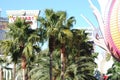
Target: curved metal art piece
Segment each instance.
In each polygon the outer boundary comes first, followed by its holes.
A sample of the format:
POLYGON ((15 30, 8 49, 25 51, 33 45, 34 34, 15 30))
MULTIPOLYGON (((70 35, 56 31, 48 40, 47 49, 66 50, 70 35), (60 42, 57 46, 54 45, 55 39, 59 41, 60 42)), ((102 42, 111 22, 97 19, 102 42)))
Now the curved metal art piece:
MULTIPOLYGON (((96 32, 96 35, 98 36, 102 36, 102 39, 98 38, 100 37, 96 37, 94 39, 95 44, 96 44, 101 47, 108 52, 111 53, 112 56, 119 61, 120 61, 120 0, 98 0, 98 2, 100 5, 101 11, 98 10, 92 2, 91 0, 88 0, 93 11, 93 13, 95 16, 98 22, 100 30, 102 34, 100 34, 96 32), (104 1, 104 5, 103 3, 104 1)), ((95 28, 92 24, 87 18, 83 17, 84 18, 85 18, 88 23, 89 21, 89 25, 90 23, 94 28, 95 30, 95 28)))
POLYGON ((108 9, 106 11, 107 15, 106 13, 105 20, 106 20, 105 23, 105 34, 106 44, 108 48, 113 56, 114 57, 119 61, 120 61, 120 21, 119 23, 120 17, 119 18, 120 12, 120 0, 112 0, 112 1, 108 3, 111 5, 108 5, 108 9))

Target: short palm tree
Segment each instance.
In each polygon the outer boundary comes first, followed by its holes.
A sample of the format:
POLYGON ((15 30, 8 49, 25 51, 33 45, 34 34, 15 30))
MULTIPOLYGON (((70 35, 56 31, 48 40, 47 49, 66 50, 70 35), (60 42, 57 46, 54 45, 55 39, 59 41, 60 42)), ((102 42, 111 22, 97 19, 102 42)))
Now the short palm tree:
POLYGON ((5 40, 1 41, 1 43, 0 48, 2 49, 2 53, 4 53, 1 55, 5 55, 6 59, 9 55, 12 59, 13 64, 14 62, 13 75, 13 80, 15 80, 15 76, 16 72, 15 68, 19 58, 19 55, 18 50, 19 50, 16 44, 15 45, 15 41, 11 40, 5 40))
POLYGON ((26 21, 19 18, 13 23, 9 24, 9 30, 7 34, 9 35, 14 43, 13 45, 11 41, 11 44, 7 44, 5 45, 9 46, 8 50, 7 50, 2 53, 12 53, 12 57, 15 57, 12 59, 16 59, 21 58, 21 66, 23 70, 23 80, 28 80, 24 78, 27 76, 25 76, 26 62, 26 58, 28 58, 32 57, 33 54, 36 53, 36 52, 39 47, 38 48, 39 44, 36 43, 39 42, 40 38, 40 37, 37 32, 37 30, 32 30, 30 27, 30 23, 29 25, 26 21), (12 50, 14 51, 10 51, 10 49, 12 50))
POLYGON ((59 35, 56 35, 57 41, 58 39, 59 44, 57 43, 59 48, 60 48, 61 62, 61 80, 64 80, 65 64, 66 64, 66 47, 69 40, 72 40, 73 36, 73 35, 70 29, 71 29, 72 26, 73 28, 73 22, 75 22, 75 18, 74 17, 70 17, 68 20, 66 17, 66 12, 61 12, 60 16, 61 15, 63 15, 62 18, 63 16, 63 20, 61 20, 61 23, 63 23, 60 28, 58 28, 57 34, 59 35))
POLYGON ((94 58, 91 52, 93 47, 92 48, 92 44, 89 42, 87 41, 89 40, 87 35, 89 34, 85 33, 85 30, 72 29, 73 37, 72 43, 71 41, 70 41, 67 47, 66 52, 70 54, 67 54, 67 66, 65 75, 67 76, 67 79, 72 80, 70 79, 75 80, 95 80, 95 77, 93 76, 94 68, 96 67, 96 63, 94 62, 94 58))
POLYGON ((93 49, 93 45, 92 42, 90 42, 88 37, 88 33, 85 32, 85 30, 79 30, 79 29, 72 29, 72 33, 73 33, 74 38, 72 42, 74 43, 72 45, 75 45, 75 46, 73 46, 73 49, 77 49, 78 52, 80 57, 81 55, 87 55, 88 56, 91 55, 93 49), (90 54, 88 54, 89 52, 90 54), (75 47, 75 48, 74 48, 75 47))
POLYGON ((50 80, 52 80, 52 52, 54 51, 55 45, 55 32, 57 28, 56 29, 56 25, 58 22, 58 18, 57 20, 56 14, 53 10, 47 9, 45 11, 45 17, 39 17, 38 21, 40 21, 41 25, 40 23, 40 28, 42 28, 45 32, 45 36, 46 34, 45 38, 47 38, 49 42, 49 50, 50 64, 49 75, 50 73, 50 80))

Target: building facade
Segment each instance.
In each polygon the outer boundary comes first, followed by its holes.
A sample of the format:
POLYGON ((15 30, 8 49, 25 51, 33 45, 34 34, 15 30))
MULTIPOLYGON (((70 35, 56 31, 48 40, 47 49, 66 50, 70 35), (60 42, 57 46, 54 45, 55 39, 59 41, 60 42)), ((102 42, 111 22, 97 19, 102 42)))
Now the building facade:
POLYGON ((17 18, 26 19, 24 20, 29 21, 32 29, 36 29, 38 26, 38 24, 37 19, 40 13, 40 10, 7 10, 6 12, 8 16, 9 22, 9 23, 13 23, 16 19, 17 18))
POLYGON ((6 30, 9 28, 7 28, 8 22, 8 18, 4 17, 0 17, 0 40, 3 40, 5 37, 6 30))

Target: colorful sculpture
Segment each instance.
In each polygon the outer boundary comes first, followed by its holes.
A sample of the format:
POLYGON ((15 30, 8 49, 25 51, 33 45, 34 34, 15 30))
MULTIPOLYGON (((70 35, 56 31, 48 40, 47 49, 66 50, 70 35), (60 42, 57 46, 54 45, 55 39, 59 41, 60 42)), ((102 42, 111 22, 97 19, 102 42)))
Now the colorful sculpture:
POLYGON ((112 0, 112 1, 108 3, 111 5, 108 5, 108 11, 107 9, 105 13, 107 13, 105 17, 105 34, 106 44, 108 48, 113 56, 114 57, 118 60, 120 61, 120 21, 119 23, 120 17, 119 18, 120 12, 120 0, 112 0))
MULTIPOLYGON (((106 50, 107 52, 111 53, 112 56, 119 61, 120 61, 120 0, 98 0, 98 1, 100 5, 101 11, 100 11, 92 4, 91 0, 88 0, 90 4, 90 5, 93 10, 94 15, 95 15, 99 25, 100 30, 102 34, 96 33, 96 35, 101 36, 102 36, 102 38, 101 40, 98 36, 97 39, 95 36, 94 41, 98 46, 99 46, 106 50)), ((86 19, 87 22, 89 22, 89 24, 91 24, 94 28, 95 30, 95 28, 89 20, 87 19, 86 18, 87 17, 82 17, 86 19)))

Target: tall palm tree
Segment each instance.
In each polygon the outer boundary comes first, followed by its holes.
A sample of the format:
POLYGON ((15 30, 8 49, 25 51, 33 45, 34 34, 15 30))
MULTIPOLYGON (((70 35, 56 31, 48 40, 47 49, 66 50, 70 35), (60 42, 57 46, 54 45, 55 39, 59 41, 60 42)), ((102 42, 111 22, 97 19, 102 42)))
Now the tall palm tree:
POLYGON ((70 17, 69 19, 66 19, 66 12, 62 12, 61 15, 65 15, 63 16, 63 20, 60 21, 64 21, 60 23, 63 23, 61 27, 57 29, 59 29, 59 31, 57 33, 59 34, 56 36, 58 41, 60 44, 57 45, 60 47, 61 61, 61 80, 64 80, 65 64, 66 62, 65 58, 66 60, 66 53, 65 55, 66 51, 65 52, 66 48, 66 47, 69 40, 72 40, 73 36, 72 32, 70 31, 72 30, 70 30, 73 25, 73 21, 74 23, 75 21, 74 17, 70 17))
POLYGON ((65 67, 65 59, 64 61, 65 57, 64 59, 65 53, 64 55, 65 51, 65 39, 72 36, 72 35, 69 29, 70 29, 70 28, 73 24, 74 20, 75 21, 74 17, 70 17, 67 21, 66 12, 62 11, 59 11, 55 12, 52 10, 46 9, 45 14, 45 19, 44 17, 40 17, 39 22, 40 20, 41 25, 46 31, 47 34, 46 34, 49 39, 49 44, 50 60, 50 80, 52 80, 52 52, 54 51, 55 45, 55 41, 58 40, 61 44, 61 64, 62 62, 61 67, 61 71, 62 69, 61 74, 61 78, 63 78, 65 67))
POLYGON ((46 32, 46 36, 49 40, 49 52, 50 56, 49 54, 50 60, 50 71, 49 69, 50 73, 49 71, 50 75, 50 80, 52 80, 52 52, 53 52, 55 47, 55 43, 56 31, 57 31, 60 26, 61 28, 61 21, 60 20, 61 16, 56 13, 58 12, 54 12, 54 11, 50 9, 46 9, 45 12, 45 17, 41 17, 37 20, 40 21, 41 25, 41 29, 42 27, 46 32))
POLYGON ((50 76, 50 80, 52 80, 52 52, 54 51, 55 43, 54 45, 55 39, 55 35, 54 31, 55 31, 54 27, 57 21, 58 20, 55 21, 53 17, 55 14, 56 13, 52 10, 46 9, 45 12, 45 17, 39 17, 38 21, 40 21, 41 25, 40 27, 44 29, 43 30, 47 31, 46 32, 46 38, 50 39, 48 40, 49 42, 49 51, 50 63, 50 67, 49 72, 50 76))
MULTIPOLYGON (((13 23, 9 24, 9 30, 7 34, 12 37, 12 40, 14 40, 14 44, 13 45, 15 46, 7 45, 12 49, 10 50, 14 50, 11 52, 15 52, 12 54, 12 57, 16 57, 12 59, 16 59, 21 58, 21 66, 23 70, 23 80, 28 80, 24 78, 27 76, 25 76, 26 62, 26 58, 28 58, 32 57, 32 55, 36 52, 39 45, 39 44, 36 43, 39 42, 40 38, 39 33, 38 35, 37 30, 32 30, 30 27, 30 23, 29 25, 26 21, 19 18, 13 23), (14 47, 13 49, 11 48, 14 47)), ((10 52, 8 48, 7 53, 8 53, 10 52)))

